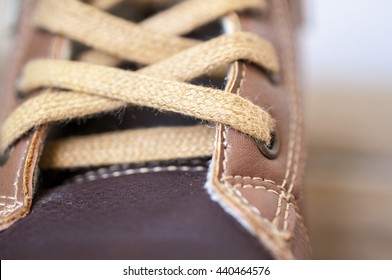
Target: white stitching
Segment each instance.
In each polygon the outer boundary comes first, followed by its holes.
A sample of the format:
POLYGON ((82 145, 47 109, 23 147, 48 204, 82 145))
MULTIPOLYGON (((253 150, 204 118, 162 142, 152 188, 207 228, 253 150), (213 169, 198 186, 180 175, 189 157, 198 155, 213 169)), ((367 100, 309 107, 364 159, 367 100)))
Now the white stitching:
POLYGON ((237 175, 231 175, 229 176, 225 176, 222 180, 236 179, 253 180, 258 180, 262 181, 276 185, 278 185, 273 180, 265 179, 258 177, 245 176, 237 175))
POLYGON ((289 216, 289 212, 290 204, 286 201, 285 213, 284 214, 283 230, 287 231, 289 222, 288 218, 289 216))
MULTIPOLYGON (((227 150, 228 146, 227 139, 227 133, 228 129, 225 125, 222 133, 223 135, 223 146, 224 150, 223 157, 223 171, 221 176, 221 180, 226 189, 228 193, 234 195, 233 197, 241 202, 248 207, 249 210, 258 216, 263 220, 269 222, 269 220, 261 215, 260 210, 255 207, 248 202, 243 196, 241 192, 237 190, 232 191, 235 186, 239 186, 243 187, 245 186, 241 184, 233 186, 234 185, 230 184, 226 178, 231 177, 226 175, 227 171, 227 161, 228 157, 227 150)), ((241 79, 238 87, 235 94, 239 95, 245 80, 246 69, 247 69, 245 64, 243 64, 243 68, 241 72, 241 79)), ((260 189, 264 189, 264 187, 260 185, 260 189)))
POLYGON ((201 171, 206 170, 206 166, 202 165, 204 162, 207 166, 208 160, 194 159, 178 160, 177 159, 176 163, 183 163, 189 165, 173 166, 175 165, 162 166, 163 163, 158 161, 150 162, 153 166, 131 167, 133 165, 129 164, 114 165, 107 167, 102 167, 96 170, 92 170, 85 173, 81 175, 76 176, 68 181, 76 181, 79 183, 86 181, 93 181, 99 179, 105 179, 113 177, 119 177, 125 175, 131 175, 137 173, 161 172, 164 171, 201 171), (158 165, 161 164, 161 166, 158 165))
MULTIPOLYGON (((293 115, 293 122, 295 125, 294 135, 295 138, 294 143, 295 147, 290 148, 291 162, 294 156, 294 162, 293 172, 288 190, 290 194, 293 189, 294 185, 297 175, 299 162, 299 158, 301 150, 302 130, 301 126, 299 124, 300 120, 302 123, 302 117, 299 111, 301 107, 300 106, 298 97, 299 91, 298 84, 295 80, 294 74, 290 74, 295 71, 295 67, 293 63, 294 57, 293 48, 294 48, 290 31, 288 28, 288 22, 284 22, 286 18, 284 9, 287 11, 286 3, 281 2, 277 0, 277 11, 281 14, 277 17, 277 21, 280 25, 280 29, 283 33, 283 38, 286 42, 284 43, 288 46, 288 59, 285 60, 288 66, 289 71, 287 73, 288 85, 290 86, 289 91, 291 98, 292 108, 294 108, 293 115), (294 152, 292 149, 294 148, 294 152)), ((288 216, 289 206, 286 206, 284 217, 284 230, 288 229, 288 216)), ((289 171, 285 179, 283 183, 282 181, 282 186, 286 186, 288 177, 289 177, 289 171)), ((292 139, 292 134, 289 139, 292 139)))
MULTIPOLYGON (((235 185, 230 184, 228 181, 231 177, 235 177, 248 178, 240 175, 232 176, 226 175, 227 171, 227 157, 228 159, 227 149, 228 145, 227 140, 227 126, 224 126, 223 135, 223 145, 224 149, 223 158, 223 170, 221 178, 221 181, 224 182, 225 189, 229 191, 230 194, 234 195, 234 197, 240 200, 243 204, 247 206, 249 210, 258 216, 265 221, 270 222, 268 219, 261 215, 260 210, 252 205, 245 199, 240 191, 236 190, 233 193, 233 188, 240 186, 244 188, 253 187, 256 189, 259 189, 279 195, 279 193, 273 190, 267 189, 266 187, 262 186, 245 185, 241 184, 235 185)), ((239 86, 236 91, 236 94, 239 94, 245 81, 246 67, 245 63, 241 73, 241 80, 239 86)), ((253 177, 252 180, 258 180, 267 181, 259 177, 253 177)), ((286 195, 281 197, 288 202, 286 195)), ((271 180, 266 180, 275 183, 271 180)), ((281 190, 285 192, 285 189, 281 190)))
MULTIPOLYGON (((25 160, 27 155, 30 144, 30 140, 27 140, 26 145, 27 145, 25 150, 23 153, 22 164, 18 170, 17 171, 17 177, 15 180, 13 185, 16 193, 15 198, 14 205, 10 205, 9 204, 10 208, 6 206, 0 212, 0 216, 4 217, 5 218, 10 215, 9 214, 14 212, 23 205, 23 203, 19 201, 17 201, 17 195, 19 184, 18 184, 20 176, 20 172, 22 168, 25 164, 25 160), (16 186, 15 184, 16 181, 16 186)), ((63 37, 57 36, 52 39, 51 40, 50 45, 51 43, 49 54, 48 52, 48 57, 56 58, 60 56, 61 51, 64 46, 66 41, 63 37), (57 42, 61 42, 60 47, 56 48, 55 50, 56 44, 57 42)), ((28 40, 32 41, 32 32, 26 33, 30 36, 28 40)), ((19 50, 19 55, 22 55, 23 51, 24 50, 20 51, 19 50)), ((0 224, 2 224, 5 222, 0 220, 0 224)), ((25 8, 24 11, 28 11, 25 8)), ((30 44, 26 44, 27 47, 30 44)), ((25 17, 21 18, 25 19, 25 17)), ((22 26, 24 25, 23 23, 22 26)))
POLYGON ((9 199, 13 200, 16 198, 9 196, 0 196, 0 198, 5 199, 9 199))
MULTIPOLYGON (((288 69, 286 77, 288 82, 289 88, 288 92, 290 97, 293 110, 291 110, 291 115, 290 119, 293 119, 290 123, 290 130, 289 153, 287 159, 287 163, 285 175, 284 179, 282 182, 282 186, 285 187, 288 179, 290 175, 291 166, 292 166, 294 150, 296 134, 298 130, 298 109, 297 90, 295 82, 290 74, 294 71, 291 59, 293 59, 293 54, 291 54, 289 59, 283 59, 282 64, 286 63, 288 69)), ((279 25, 279 30, 284 30, 285 33, 281 32, 282 38, 286 41, 285 45, 289 46, 289 50, 291 53, 291 48, 290 48, 293 44, 290 39, 290 32, 287 27, 287 23, 284 22, 285 18, 285 14, 283 10, 283 6, 284 4, 280 1, 276 1, 276 10, 278 11, 277 22, 279 25)))
MULTIPOLYGON (((300 119, 298 117, 299 111, 298 96, 297 98, 298 90, 298 86, 290 74, 294 67, 292 64, 293 54, 291 48, 290 51, 291 54, 287 62, 289 66, 285 69, 288 69, 287 74, 289 96, 291 97, 290 107, 292 108, 291 113, 291 119, 289 131, 289 142, 288 147, 289 151, 287 159, 285 174, 283 179, 281 185, 278 185, 272 180, 255 177, 236 175, 226 176, 227 166, 227 126, 224 127, 223 136, 224 157, 223 160, 223 172, 221 180, 226 186, 228 180, 234 178, 234 179, 238 178, 254 180, 259 180, 277 185, 282 189, 282 192, 279 197, 276 214, 272 224, 276 225, 278 217, 282 211, 282 199, 286 199, 286 207, 284 217, 283 230, 288 229, 288 220, 290 203, 287 198, 294 197, 294 201, 296 201, 295 197, 291 194, 297 174, 299 158, 301 148, 300 144, 301 138, 301 131, 299 131, 299 123, 300 119), (291 196, 283 195, 287 190, 285 188, 292 169, 293 160, 294 159, 295 163, 288 193, 291 196)), ((285 16, 282 5, 284 4, 281 2, 275 6, 279 14, 277 22, 280 26, 279 29, 285 31, 283 38, 289 40, 287 46, 292 47, 292 43, 290 37, 290 33, 287 28, 286 23, 282 21, 285 16)), ((245 79, 245 67, 243 68, 240 84, 235 94, 239 94, 245 79)), ((264 186, 259 189, 266 189, 264 186)))
POLYGON ((205 166, 157 166, 155 167, 145 167, 132 169, 120 170, 116 171, 112 173, 103 173, 103 169, 95 171, 91 171, 82 175, 80 175, 75 177, 70 181, 74 181, 78 183, 82 183, 86 181, 93 181, 101 179, 113 178, 122 176, 127 175, 140 174, 149 173, 170 172, 175 171, 192 172, 203 171, 208 168, 205 166))
POLYGON ((281 212, 281 208, 283 196, 283 191, 280 195, 279 193, 278 201, 276 209, 275 215, 272 221, 272 223, 277 229, 279 225, 279 220, 278 218, 281 212))
POLYGON ((249 184, 247 185, 238 184, 234 185, 229 184, 234 188, 238 188, 238 187, 246 189, 246 188, 250 188, 266 190, 266 191, 277 195, 281 195, 279 193, 274 190, 266 188, 265 186, 258 186, 250 185, 249 184))
POLYGON ((23 205, 23 203, 17 200, 17 197, 19 189, 19 182, 20 176, 21 171, 24 166, 24 163, 30 143, 29 139, 26 143, 26 147, 23 152, 23 156, 20 162, 21 162, 20 166, 17 171, 15 181, 14 179, 13 185, 14 191, 14 195, 13 197, 9 196, 1 196, 1 198, 9 199, 13 201, 10 203, 5 202, 1 204, 0 205, 4 207, 3 208, 0 212, 0 216, 2 217, 6 217, 10 214, 14 212, 23 205))

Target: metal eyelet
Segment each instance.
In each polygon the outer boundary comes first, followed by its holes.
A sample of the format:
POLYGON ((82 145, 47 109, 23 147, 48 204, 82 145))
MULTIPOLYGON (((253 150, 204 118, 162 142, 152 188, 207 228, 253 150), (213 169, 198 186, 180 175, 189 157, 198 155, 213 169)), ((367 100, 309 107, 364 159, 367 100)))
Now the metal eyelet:
POLYGON ((275 131, 271 133, 271 140, 269 144, 267 144, 264 142, 260 140, 256 140, 256 143, 261 153, 267 158, 272 160, 273 159, 277 158, 278 155, 280 150, 280 141, 277 131, 276 133, 275 131))

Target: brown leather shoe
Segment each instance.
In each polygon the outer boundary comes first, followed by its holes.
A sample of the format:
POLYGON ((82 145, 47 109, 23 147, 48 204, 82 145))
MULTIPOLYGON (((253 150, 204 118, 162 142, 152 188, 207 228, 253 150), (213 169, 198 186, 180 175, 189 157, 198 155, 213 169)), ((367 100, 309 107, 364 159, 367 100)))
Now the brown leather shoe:
POLYGON ((14 49, 2 84, 0 117, 2 158, 0 172, 0 259, 301 259, 309 257, 309 244, 301 210, 304 155, 302 104, 297 75, 294 44, 298 20, 298 1, 282 0, 267 1, 257 0, 123 1, 119 0, 83 1, 25 0, 14 49))

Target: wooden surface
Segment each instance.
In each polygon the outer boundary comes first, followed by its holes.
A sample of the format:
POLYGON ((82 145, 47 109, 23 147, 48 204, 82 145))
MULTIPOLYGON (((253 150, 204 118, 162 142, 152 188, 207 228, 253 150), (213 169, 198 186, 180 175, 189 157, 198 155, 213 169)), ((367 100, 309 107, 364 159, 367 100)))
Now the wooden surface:
POLYGON ((308 95, 306 100, 309 148, 306 178, 306 199, 308 225, 313 248, 313 257, 317 259, 392 259, 392 133, 392 96, 380 94, 362 94, 366 91, 347 91, 338 91, 340 95, 331 93, 308 95))

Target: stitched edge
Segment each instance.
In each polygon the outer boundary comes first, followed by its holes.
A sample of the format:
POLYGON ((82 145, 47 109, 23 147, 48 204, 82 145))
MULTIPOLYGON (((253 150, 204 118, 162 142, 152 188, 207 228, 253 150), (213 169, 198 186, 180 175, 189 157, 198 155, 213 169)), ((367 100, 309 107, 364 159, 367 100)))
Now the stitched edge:
MULTIPOLYGON (((283 189, 281 194, 271 190, 271 193, 278 195, 277 210, 272 222, 273 227, 274 225, 278 231, 279 220, 279 216, 282 211, 281 209, 282 205, 282 199, 286 200, 286 204, 289 208, 289 202, 286 197, 285 192, 286 190, 282 183, 282 186, 278 185, 273 181, 268 179, 263 179, 259 177, 253 177, 252 180, 260 180, 267 182, 272 182, 279 187, 283 189)), ((233 187, 227 180, 227 178, 233 177, 233 178, 237 177, 246 178, 250 176, 232 175, 227 175, 227 166, 228 154, 227 147, 228 149, 227 136, 228 127, 224 125, 223 138, 223 145, 224 149, 223 158, 223 170, 222 175, 220 180, 226 185, 233 187)), ((244 204, 248 205, 253 212, 258 215, 267 222, 271 222, 267 218, 263 217, 258 209, 249 203, 243 196, 241 192, 235 191, 234 193, 242 200, 244 204), (257 209, 257 211, 254 210, 257 209)), ((235 94, 239 95, 240 94, 246 79, 246 72, 247 68, 245 63, 242 68, 240 82, 235 94)), ((249 185, 255 187, 253 188, 263 190, 265 189, 259 186, 249 185)), ((283 222, 283 232, 286 231, 287 227, 285 229, 285 222, 283 222)), ((287 213, 284 214, 288 216, 288 210, 287 213)), ((238 184, 244 187, 245 185, 238 184)), ((286 223, 287 223, 288 218, 287 216, 286 223)), ((287 175, 287 168, 286 173, 287 175)))
MULTIPOLYGON (((256 177, 252 178, 253 181, 260 180, 267 182, 273 183, 278 187, 282 189, 282 191, 291 193, 292 189, 293 189, 298 169, 298 164, 300 152, 301 131, 299 129, 299 121, 298 114, 299 116, 298 91, 298 85, 295 81, 292 74, 291 74, 295 67, 293 66, 294 54, 291 48, 288 48, 289 55, 289 59, 283 59, 281 63, 286 66, 285 69, 288 69, 286 76, 288 87, 288 94, 290 97, 290 103, 291 107, 289 133, 288 153, 284 178, 281 184, 276 184, 273 180, 256 177), (293 158, 295 162, 291 179, 291 181, 288 191, 286 188, 290 175, 293 164, 293 158)), ((288 28, 288 24, 285 19, 284 3, 280 1, 276 1, 276 10, 278 14, 276 22, 279 26, 278 29, 281 30, 282 37, 285 42, 285 45, 292 47, 293 44, 290 31, 288 28)), ((279 215, 282 211, 281 195, 279 198, 277 208, 273 223, 278 224, 279 215)), ((288 207, 286 207, 284 216, 283 227, 284 232, 288 227, 288 207)), ((226 177, 241 177, 245 178, 250 176, 230 175, 226 177)))
MULTIPOLYGON (((259 240, 261 244, 265 246, 274 257, 284 259, 292 259, 293 257, 286 241, 288 239, 286 234, 278 231, 267 219, 258 215, 254 215, 250 205, 249 207, 233 190, 233 189, 229 187, 229 182, 222 182, 219 180, 221 171, 221 165, 226 164, 225 160, 221 161, 221 157, 225 155, 222 150, 226 141, 222 141, 224 129, 227 129, 221 123, 217 127, 215 146, 213 157, 208 175, 208 180, 205 187, 211 197, 211 199, 219 203, 224 210, 232 216, 245 228, 259 240)), ((233 72, 226 87, 226 91, 231 91, 234 82, 238 81, 238 61, 232 65, 233 72)), ((230 15, 231 19, 231 23, 238 26, 238 16, 234 13, 230 15)))
MULTIPOLYGON (((211 163, 208 175, 209 179, 205 186, 206 189, 210 195, 212 200, 218 202, 223 209, 232 216, 246 229, 258 239, 260 243, 266 246, 265 248, 269 250, 274 257, 281 259, 292 259, 293 257, 291 253, 287 248, 287 243, 282 240, 287 240, 288 236, 274 228, 268 220, 262 217, 258 209, 249 204, 247 200, 243 198, 241 192, 234 193, 233 188, 229 188, 229 184, 222 184, 216 175, 219 169, 219 167, 211 163)), ((214 154, 216 155, 220 153, 220 149, 214 154)), ((218 140, 216 143, 220 143, 218 140)))
MULTIPOLYGON (((293 189, 297 175, 301 147, 300 143, 301 139, 301 129, 299 125, 300 118, 299 117, 298 84, 295 80, 291 71, 294 71, 293 60, 294 62, 293 44, 290 31, 288 28, 288 24, 285 19, 285 3, 276 0, 276 10, 278 14, 276 22, 279 26, 278 29, 281 30, 282 37, 285 43, 289 47, 286 56, 290 59, 284 59, 281 63, 286 65, 285 69, 289 69, 286 72, 286 78, 288 86, 288 94, 290 97, 290 106, 291 110, 290 117, 289 140, 288 147, 289 145, 285 174, 281 184, 279 185, 272 180, 258 177, 249 178, 249 176, 233 175, 224 176, 223 181, 226 178, 246 178, 255 181, 260 180, 271 183, 282 189, 282 193, 279 195, 278 199, 276 212, 272 222, 274 226, 278 227, 279 221, 279 217, 282 212, 282 199, 286 200, 286 205, 283 217, 283 231, 287 231, 289 224, 289 210, 290 206, 289 202, 286 198, 285 192, 291 193, 293 189), (287 190, 286 185, 290 182, 289 188, 287 190), (291 180, 289 179, 292 170, 291 180), (293 161, 295 162, 293 168, 293 161)), ((227 158, 226 145, 224 144, 225 151, 223 169, 225 175, 227 164, 227 158)), ((245 79, 243 71, 241 81, 236 93, 239 94, 245 79)), ((225 142, 227 128, 225 126, 224 140, 225 142)), ((243 70, 247 69, 245 66, 243 70)))
MULTIPOLYGON (((28 147, 30 143, 28 141, 27 146, 24 152, 24 155, 21 161, 20 166, 17 171, 15 179, 13 183, 14 195, 13 197, 7 196, 0 196, 4 199, 9 199, 13 201, 10 203, 5 202, 0 205, 4 206, 3 211, 0 212, 2 217, 0 220, 0 226, 6 224, 8 219, 21 205, 17 208, 13 208, 13 211, 6 211, 7 206, 13 206, 13 205, 17 199, 18 186, 18 182, 20 178, 20 172, 24 165, 23 163, 25 159, 27 152, 28 147)), ((31 42, 33 37, 31 32, 21 33, 17 39, 18 39, 14 44, 16 50, 13 58, 17 61, 22 60, 22 56, 27 47, 31 42), (23 35, 27 35, 27 37, 24 41, 22 38, 23 35), (20 44, 24 42, 26 44, 20 44)), ((25 26, 27 19, 26 14, 28 10, 26 6, 22 7, 21 20, 18 25, 18 29, 21 29, 24 24, 25 26)), ((16 68, 20 65, 16 63, 11 63, 11 72, 18 72, 16 68)))
POLYGON ((24 168, 22 183, 23 189, 23 202, 20 207, 16 209, 13 213, 3 219, 0 224, 0 231, 5 229, 21 218, 25 216, 29 211, 31 206, 32 198, 33 187, 30 181, 34 172, 36 165, 34 165, 36 149, 40 141, 40 137, 42 137, 42 128, 33 133, 32 140, 28 140, 24 159, 22 160, 24 163, 21 168, 24 168), (17 211, 19 208, 22 210, 17 211))
MULTIPOLYGON (((0 221, 0 231, 4 230, 24 216, 29 212, 31 205, 33 186, 32 187, 33 182, 29 182, 29 176, 34 176, 31 173, 32 169, 36 166, 32 166, 33 154, 38 144, 38 138, 39 138, 43 128, 39 128, 33 132, 32 136, 33 140, 30 146, 30 140, 25 151, 23 161, 26 162, 20 166, 19 172, 24 167, 25 171, 23 175, 23 181, 22 183, 24 192, 23 195, 23 202, 18 208, 14 209, 13 213, 3 217, 0 221), (20 208, 23 208, 18 212, 15 211, 20 208)), ((59 57, 64 47, 67 42, 62 36, 56 36, 51 39, 50 45, 50 49, 48 53, 48 57, 59 57)), ((20 180, 20 173, 18 178, 20 180)), ((15 185, 14 183, 14 188, 16 188, 15 185)), ((31 36, 30 40, 33 38, 31 36)))
MULTIPOLYGON (((259 240, 260 243, 264 245, 274 257, 284 259, 292 259, 293 257, 291 253, 287 248, 287 243, 283 241, 286 236, 275 229, 270 222, 257 215, 254 215, 251 208, 242 201, 238 195, 234 193, 233 189, 229 187, 227 183, 225 184, 219 180, 223 163, 221 159, 223 155, 222 150, 223 143, 222 139, 223 135, 223 125, 218 123, 217 127, 215 143, 215 147, 212 160, 209 169, 208 176, 208 180, 205 186, 212 200, 216 201, 219 205, 239 223, 259 240)), ((231 91, 235 83, 238 82, 238 62, 232 63, 232 70, 231 75, 226 86, 226 91, 231 91)), ((238 17, 234 12, 225 18, 231 20, 226 22, 233 26, 226 26, 229 30, 233 30, 238 24, 238 17)))
MULTIPOLYGON (((298 85, 295 81, 295 77, 290 74, 290 70, 294 70, 293 62, 294 56, 292 49, 289 49, 288 55, 289 57, 288 65, 285 69, 289 69, 287 76, 288 89, 290 98, 291 116, 292 121, 290 122, 289 135, 289 151, 287 159, 285 174, 281 184, 282 192, 279 197, 276 214, 274 220, 274 224, 277 224, 276 220, 282 211, 282 198, 286 199, 286 205, 283 220, 283 231, 287 231, 289 224, 289 209, 291 204, 282 194, 287 191, 286 186, 288 182, 292 168, 293 158, 295 162, 288 192, 290 194, 294 197, 291 193, 295 183, 298 169, 301 146, 300 144, 302 131, 298 129, 300 120, 302 124, 302 118, 298 117, 299 112, 298 95, 298 85)), ((291 36, 285 21, 281 19, 285 17, 283 3, 278 1, 278 5, 276 5, 276 9, 279 15, 278 17, 277 23, 280 27, 280 29, 285 31, 282 36, 288 45, 289 46, 293 47, 293 44, 291 36)), ((239 177, 254 180, 259 180, 276 184, 274 181, 257 177, 250 178, 249 176, 234 175, 226 176, 221 175, 221 179, 225 185, 229 184, 227 179, 239 177)), ((226 175, 227 161, 227 145, 226 138, 227 126, 224 127, 223 136, 224 139, 223 144, 224 149, 223 160, 223 174, 226 175)), ((242 76, 239 87, 237 90, 237 95, 239 92, 244 82, 244 76, 242 76)), ((295 211, 297 215, 297 208, 294 207, 295 211)), ((237 197, 239 192, 236 192, 237 197)), ((291 252, 290 248, 287 249, 291 252)))
POLYGON ((281 185, 278 185, 275 181, 258 177, 245 176, 237 175, 230 175, 225 177, 221 179, 224 180, 236 179, 249 180, 253 180, 257 181, 259 180, 268 183, 270 183, 279 187, 281 185))
MULTIPOLYGON (((289 71, 287 71, 287 78, 291 100, 292 107, 293 122, 295 126, 294 134, 295 138, 294 143, 295 147, 291 148, 295 150, 291 152, 291 162, 294 157, 294 164, 292 172, 291 181, 288 189, 288 193, 292 192, 297 177, 299 164, 299 160, 301 152, 302 130, 302 107, 298 98, 299 90, 299 84, 297 81, 297 75, 293 72, 297 70, 294 64, 295 57, 294 56, 294 43, 289 28, 289 24, 285 16, 285 11, 288 12, 287 3, 276 1, 277 13, 281 14, 277 18, 277 22, 280 26, 279 30, 281 30, 282 37, 286 44, 289 46, 287 54, 287 59, 284 60, 289 71)), ((289 226, 289 222, 288 218, 289 214, 289 204, 285 207, 283 230, 287 230, 289 226)), ((288 173, 283 183, 282 181, 282 186, 285 187, 288 181, 289 175, 288 173)))
MULTIPOLYGON (((293 172, 288 190, 288 194, 292 192, 296 181, 299 167, 299 161, 302 149, 301 141, 302 143, 303 123, 303 107, 300 99, 299 98, 300 87, 297 74, 298 70, 298 64, 294 65, 295 57, 294 49, 295 45, 289 29, 289 25, 288 21, 284 15, 286 10, 288 12, 287 2, 283 2, 277 1, 277 11, 281 14, 277 18, 283 32, 283 38, 290 47, 288 53, 289 59, 284 60, 288 63, 292 71, 288 71, 289 75, 289 84, 291 88, 292 103, 294 104, 295 112, 295 118, 296 134, 295 145, 296 143, 295 151, 293 172)), ((297 204, 293 205, 297 219, 296 220, 304 229, 307 244, 310 244, 307 228, 305 226, 303 217, 300 214, 297 204), (299 216, 302 219, 298 219, 299 216)), ((288 229, 288 215, 289 207, 285 208, 284 228, 288 229)))
MULTIPOLYGON (((258 221, 258 227, 254 228, 244 220, 235 213, 226 207, 223 206, 225 210, 232 214, 241 224, 251 232, 255 233, 258 229, 259 234, 256 232, 256 236, 259 238, 261 243, 267 245, 267 248, 272 251, 272 254, 281 258, 285 258, 289 259, 293 257, 288 247, 278 240, 287 240, 291 237, 283 232, 279 232, 276 227, 269 228, 268 225, 272 223, 267 218, 263 217, 258 209, 252 205, 245 199, 240 191, 236 190, 233 191, 233 186, 224 178, 227 178, 227 145, 228 147, 227 138, 227 126, 224 126, 222 134, 223 140, 223 171, 220 179, 225 192, 235 200, 240 202, 240 205, 244 206, 252 213, 256 215, 258 221), (274 242, 273 248, 267 244, 270 242, 274 242), (263 238, 263 234, 267 236, 267 239, 263 238), (278 251, 274 250, 275 247, 278 251)), ((235 94, 239 94, 245 81, 246 66, 244 63, 241 73, 241 79, 238 87, 235 94)), ((264 186, 259 186, 262 191, 264 186)), ((214 199, 214 194, 212 194, 213 198, 214 199)), ((218 198, 215 199, 219 202, 218 198)), ((239 184, 243 187, 244 185, 239 184)))
POLYGON ((170 166, 165 166, 145 167, 112 171, 111 172, 110 168, 104 169, 103 168, 95 171, 90 171, 82 175, 79 175, 66 182, 72 182, 81 183, 94 181, 102 179, 106 179, 129 175, 138 174, 152 173, 167 172, 179 171, 186 172, 192 172, 203 171, 207 170, 207 167, 202 165, 194 166, 170 166), (109 172, 105 172, 106 169, 109 172))
POLYGON ((26 147, 23 152, 23 156, 20 162, 22 162, 21 163, 16 173, 16 177, 14 180, 13 185, 14 195, 12 196, 0 196, 1 199, 8 200, 12 200, 8 204, 5 200, 4 203, 0 203, 0 205, 5 207, 0 211, 0 216, 4 219, 8 218, 13 213, 23 205, 17 198, 19 189, 19 180, 21 175, 21 171, 24 166, 23 162, 25 162, 26 157, 28 149, 29 149, 30 142, 29 139, 26 143, 26 147))

